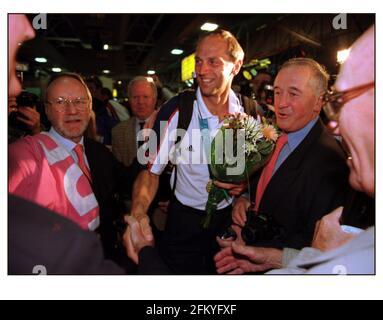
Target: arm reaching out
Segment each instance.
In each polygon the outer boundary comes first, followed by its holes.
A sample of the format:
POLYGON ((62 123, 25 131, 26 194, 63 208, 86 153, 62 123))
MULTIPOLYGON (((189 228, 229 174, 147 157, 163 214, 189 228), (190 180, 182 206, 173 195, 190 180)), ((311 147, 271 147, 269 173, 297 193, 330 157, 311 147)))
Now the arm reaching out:
POLYGON ((137 220, 140 225, 143 234, 149 239, 153 237, 151 229, 149 223, 149 219, 147 213, 149 207, 155 196, 158 189, 159 180, 159 176, 152 173, 147 170, 142 170, 138 176, 134 184, 132 198, 132 204, 131 215, 137 220))

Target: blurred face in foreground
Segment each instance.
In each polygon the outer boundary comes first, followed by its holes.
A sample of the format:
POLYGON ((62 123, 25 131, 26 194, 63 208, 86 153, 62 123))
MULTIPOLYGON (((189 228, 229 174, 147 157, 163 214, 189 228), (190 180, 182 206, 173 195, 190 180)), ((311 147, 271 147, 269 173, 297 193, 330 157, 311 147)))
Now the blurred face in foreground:
POLYGON ((21 85, 16 75, 16 63, 17 53, 18 49, 23 42, 34 38, 35 33, 28 20, 26 16, 21 14, 9 14, 8 17, 8 77, 8 83, 9 87, 8 96, 10 98, 15 97, 19 95, 21 91, 21 85))
MULTIPOLYGON (((375 195, 374 182, 374 164, 375 146, 374 135, 375 131, 374 122, 374 87, 370 87, 357 97, 346 102, 340 111, 339 118, 339 132, 342 136, 351 157, 347 160, 350 168, 350 175, 349 180, 351 185, 356 189, 365 192, 371 196, 375 195)), ((374 27, 371 27, 356 41, 352 47, 348 58, 343 65, 335 84, 335 89, 340 92, 352 89, 358 86, 374 82, 374 27)))

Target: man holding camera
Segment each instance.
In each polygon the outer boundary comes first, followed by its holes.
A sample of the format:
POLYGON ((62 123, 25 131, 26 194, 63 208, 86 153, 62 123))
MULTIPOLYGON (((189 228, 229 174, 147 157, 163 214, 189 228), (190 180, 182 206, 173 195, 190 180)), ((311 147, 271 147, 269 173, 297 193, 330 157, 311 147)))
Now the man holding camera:
POLYGON ((50 80, 46 89, 45 106, 46 115, 52 124, 50 131, 20 139, 9 146, 9 192, 38 204, 72 220, 83 229, 97 232, 100 236, 103 244, 106 257, 117 260, 122 258, 118 235, 118 223, 124 211, 123 205, 119 200, 119 195, 128 189, 128 182, 131 178, 130 171, 117 161, 109 150, 101 144, 83 136, 90 119, 92 107, 92 98, 88 88, 81 76, 73 73, 61 73, 50 80))
POLYGON ((36 110, 37 96, 26 91, 22 91, 20 95, 17 98, 13 97, 9 97, 8 100, 9 125, 8 134, 8 143, 11 143, 22 137, 26 135, 34 135, 42 131, 41 130, 40 113, 36 110))
MULTIPOLYGON (((287 61, 281 68, 274 82, 275 107, 277 125, 284 131, 277 143, 273 156, 264 169, 257 173, 255 178, 256 186, 250 200, 254 202, 254 206, 250 207, 250 201, 243 196, 238 199, 233 210, 233 222, 246 232, 248 244, 265 247, 279 248, 290 247, 299 249, 310 244, 313 236, 316 221, 326 214, 344 203, 348 189, 347 178, 348 172, 343 151, 335 139, 326 130, 319 117, 323 102, 323 95, 327 89, 328 76, 324 69, 314 60, 306 58, 297 58, 287 61), (252 219, 248 219, 248 210, 252 210, 252 219)), ((226 246, 225 242, 220 242, 221 246, 226 246)), ((237 230, 238 236, 242 233, 237 230)))

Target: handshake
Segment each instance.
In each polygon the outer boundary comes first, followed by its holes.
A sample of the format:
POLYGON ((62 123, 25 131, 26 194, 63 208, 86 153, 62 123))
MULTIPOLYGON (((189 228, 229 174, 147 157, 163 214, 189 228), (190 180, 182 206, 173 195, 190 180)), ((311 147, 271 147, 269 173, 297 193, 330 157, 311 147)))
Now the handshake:
POLYGON ((131 215, 125 215, 125 221, 128 225, 123 237, 124 244, 126 248, 128 257, 138 264, 139 260, 138 256, 141 249, 147 246, 154 246, 154 239, 151 227, 150 226, 149 219, 147 216, 140 219, 137 219, 131 215))

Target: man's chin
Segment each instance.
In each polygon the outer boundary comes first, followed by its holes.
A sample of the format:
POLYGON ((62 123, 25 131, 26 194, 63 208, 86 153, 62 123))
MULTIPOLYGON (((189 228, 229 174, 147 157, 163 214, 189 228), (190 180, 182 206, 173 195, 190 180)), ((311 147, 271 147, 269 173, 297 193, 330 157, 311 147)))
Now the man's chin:
POLYGON ((79 142, 84 134, 84 131, 80 130, 78 131, 63 131, 62 134, 65 138, 73 141, 77 143, 78 142, 79 142))
POLYGON ((201 95, 205 97, 209 97, 214 96, 215 92, 213 90, 209 90, 200 88, 201 92, 201 95))

